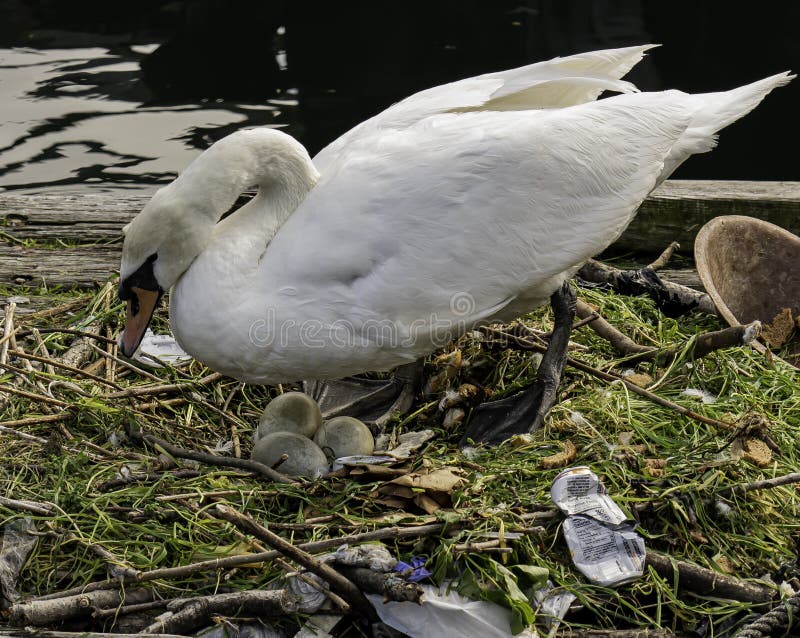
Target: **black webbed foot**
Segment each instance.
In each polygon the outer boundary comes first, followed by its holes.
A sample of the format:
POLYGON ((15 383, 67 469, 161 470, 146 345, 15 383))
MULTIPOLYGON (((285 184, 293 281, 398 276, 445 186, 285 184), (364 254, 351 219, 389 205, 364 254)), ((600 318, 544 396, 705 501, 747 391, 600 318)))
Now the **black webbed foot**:
POLYGON ((567 281, 551 297, 551 302, 554 312, 554 328, 547 351, 542 360, 537 375, 536 381, 527 388, 513 396, 479 405, 472 414, 462 441, 462 446, 470 440, 476 443, 497 444, 517 434, 532 433, 542 426, 547 413, 556 402, 558 388, 567 357, 567 351, 572 324, 575 313, 575 294, 567 281))

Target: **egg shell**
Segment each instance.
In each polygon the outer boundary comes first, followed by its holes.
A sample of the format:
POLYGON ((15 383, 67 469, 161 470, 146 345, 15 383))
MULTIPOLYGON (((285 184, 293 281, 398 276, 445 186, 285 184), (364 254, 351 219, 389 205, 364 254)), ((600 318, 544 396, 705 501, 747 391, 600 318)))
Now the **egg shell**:
POLYGON ((317 445, 334 458, 359 455, 370 455, 374 450, 374 439, 369 429, 366 425, 356 418, 344 416, 340 416, 324 422, 315 435, 314 440, 317 445))
POLYGON ((251 459, 271 467, 280 459, 283 454, 288 455, 288 459, 278 466, 277 471, 290 476, 315 478, 328 472, 329 464, 325 454, 320 447, 307 437, 293 432, 274 432, 259 439, 255 444, 251 453, 251 459))
POLYGON ((318 405, 312 398, 302 392, 287 392, 273 399, 267 406, 262 414, 254 439, 256 441, 269 434, 276 432, 293 432, 309 438, 313 437, 322 424, 322 416, 318 405))

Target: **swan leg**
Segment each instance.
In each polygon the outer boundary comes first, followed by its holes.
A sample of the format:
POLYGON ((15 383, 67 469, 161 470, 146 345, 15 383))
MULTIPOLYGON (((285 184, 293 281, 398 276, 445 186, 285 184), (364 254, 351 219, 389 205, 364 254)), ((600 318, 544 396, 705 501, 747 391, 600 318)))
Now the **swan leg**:
POLYGON ((378 380, 349 377, 340 380, 322 381, 303 381, 303 391, 318 402, 324 419, 328 419, 338 416, 351 416, 359 419, 376 431, 382 431, 394 414, 403 414, 410 409, 421 384, 423 369, 423 359, 396 368, 388 379, 378 380))
POLYGON ((566 361, 571 328, 575 313, 576 295, 567 281, 551 297, 551 302, 554 312, 554 327, 547 351, 542 360, 537 375, 536 381, 516 395, 499 400, 481 404, 472 413, 462 444, 466 444, 470 440, 476 443, 498 444, 516 434, 531 433, 541 427, 548 412, 556 402, 559 383, 566 361))

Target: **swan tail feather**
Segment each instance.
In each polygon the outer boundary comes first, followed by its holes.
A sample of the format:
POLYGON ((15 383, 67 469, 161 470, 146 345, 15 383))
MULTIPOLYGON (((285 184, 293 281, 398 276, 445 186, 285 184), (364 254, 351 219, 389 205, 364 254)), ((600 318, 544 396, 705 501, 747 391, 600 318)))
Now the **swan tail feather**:
POLYGON ((690 96, 696 109, 688 128, 675 145, 666 159, 664 169, 659 178, 659 182, 663 181, 684 161, 691 155, 711 151, 717 144, 719 131, 746 115, 751 111, 774 89, 787 84, 797 76, 787 71, 728 91, 694 95, 690 96))

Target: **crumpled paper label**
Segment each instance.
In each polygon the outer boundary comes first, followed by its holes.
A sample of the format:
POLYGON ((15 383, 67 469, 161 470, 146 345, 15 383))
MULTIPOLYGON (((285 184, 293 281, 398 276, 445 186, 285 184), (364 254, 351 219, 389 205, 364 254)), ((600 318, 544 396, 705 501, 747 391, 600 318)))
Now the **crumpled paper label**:
POLYGON ((644 541, 635 531, 635 523, 626 519, 622 511, 607 494, 599 478, 586 466, 565 469, 554 479, 551 489, 552 500, 567 516, 563 526, 564 535, 576 566, 591 582, 604 586, 616 586, 638 579, 643 575, 646 553, 644 541))

